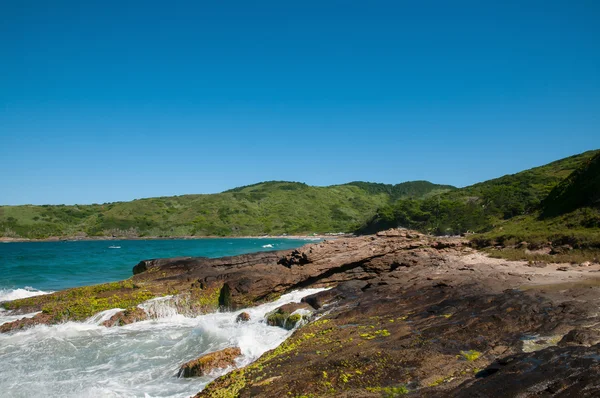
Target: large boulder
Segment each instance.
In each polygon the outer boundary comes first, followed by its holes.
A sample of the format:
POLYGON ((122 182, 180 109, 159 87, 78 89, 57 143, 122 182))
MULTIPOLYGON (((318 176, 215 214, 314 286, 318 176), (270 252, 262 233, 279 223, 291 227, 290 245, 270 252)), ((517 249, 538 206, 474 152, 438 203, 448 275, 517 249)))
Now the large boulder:
POLYGON ((229 366, 235 366, 235 359, 241 355, 241 350, 237 347, 232 347, 204 355, 196 359, 190 361, 181 366, 177 377, 192 377, 204 375, 214 370, 226 368, 229 366))

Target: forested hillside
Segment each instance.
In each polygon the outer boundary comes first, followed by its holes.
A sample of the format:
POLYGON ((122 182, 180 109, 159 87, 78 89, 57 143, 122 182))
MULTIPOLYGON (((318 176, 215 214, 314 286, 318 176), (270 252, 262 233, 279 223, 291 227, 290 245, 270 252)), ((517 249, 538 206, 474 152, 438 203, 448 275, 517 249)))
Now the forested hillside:
POLYGON ((42 238, 53 236, 227 236, 273 234, 301 234, 339 232, 351 232, 360 226, 380 208, 394 199, 404 197, 420 198, 436 192, 443 192, 454 188, 421 181, 393 185, 358 182, 328 187, 314 187, 301 183, 271 181, 238 188, 217 194, 152 198, 123 202, 89 205, 57 206, 0 206, 0 236, 31 238, 42 238))
POLYGON ((598 229, 600 225, 600 151, 589 151, 538 167, 458 189, 425 181, 416 181, 393 185, 357 181, 341 185, 316 187, 297 182, 269 181, 237 188, 217 194, 152 198, 123 202, 88 205, 58 206, 0 206, 0 237, 44 238, 50 236, 149 236, 166 237, 189 236, 232 236, 274 234, 301 234, 345 232, 370 233, 393 227, 406 227, 433 234, 450 235, 477 231, 479 242, 513 242, 517 240, 541 241, 549 239, 563 240, 565 234, 577 234, 576 241, 599 242, 598 229))
POLYGON ((553 189, 580 167, 587 167, 591 169, 576 180, 580 181, 577 189, 561 189, 560 197, 575 206, 574 198, 586 197, 596 188, 591 183, 592 174, 598 170, 597 161, 589 162, 600 151, 589 151, 584 153, 556 161, 549 164, 451 191, 421 199, 402 198, 379 209, 374 217, 359 230, 362 234, 397 226, 401 226, 435 234, 460 234, 468 231, 477 232, 489 231, 502 224, 504 220, 531 215, 537 216, 542 202, 553 189), (585 190, 582 188, 589 179, 590 183, 585 190))

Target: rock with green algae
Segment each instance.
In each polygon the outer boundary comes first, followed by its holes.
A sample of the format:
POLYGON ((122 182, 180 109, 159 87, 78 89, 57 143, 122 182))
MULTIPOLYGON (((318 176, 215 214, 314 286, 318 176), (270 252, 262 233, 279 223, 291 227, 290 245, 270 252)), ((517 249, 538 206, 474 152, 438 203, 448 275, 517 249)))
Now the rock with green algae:
POLYGON ((196 359, 190 361, 181 366, 177 377, 185 377, 183 378, 201 376, 206 374, 213 370, 226 368, 230 366, 235 366, 235 359, 241 355, 241 350, 237 347, 230 347, 222 350, 207 354, 196 359))
POLYGON ((266 315, 266 321, 271 326, 277 326, 289 330, 293 329, 301 320, 309 318, 301 313, 302 312, 308 313, 314 311, 312 307, 305 303, 290 303, 282 306, 270 313, 266 315))

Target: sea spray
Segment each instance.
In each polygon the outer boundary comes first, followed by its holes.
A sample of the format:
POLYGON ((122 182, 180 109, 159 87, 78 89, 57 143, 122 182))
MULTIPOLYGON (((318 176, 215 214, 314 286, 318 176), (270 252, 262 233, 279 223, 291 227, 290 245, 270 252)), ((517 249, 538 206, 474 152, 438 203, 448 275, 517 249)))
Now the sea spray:
MULTIPOLYGON (((51 292, 47 292, 35 289, 31 287, 24 287, 26 288, 10 289, 0 289, 0 303, 5 301, 9 301, 26 298, 53 293, 51 292)), ((10 322, 25 318, 30 318, 34 316, 40 312, 36 312, 27 314, 15 314, 0 307, 0 325, 10 322)))
POLYGON ((42 291, 28 286, 24 288, 10 289, 0 289, 0 302, 9 301, 26 298, 53 293, 51 292, 42 291))
POLYGON ((199 392, 209 381, 227 371, 214 372, 210 376, 188 379, 182 379, 175 377, 180 365, 203 354, 228 347, 239 346, 243 354, 237 361, 238 366, 244 366, 255 360, 266 351, 278 347, 292 332, 281 328, 268 326, 264 321, 265 314, 286 303, 299 302, 302 297, 323 290, 318 288, 288 293, 274 302, 243 310, 250 314, 250 321, 238 324, 234 319, 243 311, 217 313, 193 317, 186 317, 177 313, 169 298, 142 303, 141 307, 154 310, 155 319, 140 322, 120 327, 106 328, 100 324, 119 309, 105 311, 83 322, 72 322, 51 326, 38 326, 12 334, 0 335, 0 389, 5 397, 187 397, 199 392))
POLYGON ((180 312, 179 297, 169 295, 149 300, 137 306, 142 309, 147 313, 150 318, 155 319, 162 319, 171 318, 175 317, 180 316, 180 312))
POLYGON ((7 311, 1 308, 0 309, 0 325, 10 322, 25 318, 30 318, 36 315, 41 312, 37 312, 25 314, 13 315, 11 311, 7 311))

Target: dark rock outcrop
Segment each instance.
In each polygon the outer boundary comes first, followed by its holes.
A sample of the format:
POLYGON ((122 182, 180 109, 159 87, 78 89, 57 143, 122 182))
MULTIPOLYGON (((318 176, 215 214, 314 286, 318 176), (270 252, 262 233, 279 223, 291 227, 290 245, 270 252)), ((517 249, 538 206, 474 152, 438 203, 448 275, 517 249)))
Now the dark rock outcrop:
POLYGON ((478 377, 441 394, 432 394, 431 397, 449 397, 464 398, 478 397, 482 398, 493 397, 596 397, 600 396, 600 344, 590 347, 551 347, 532 353, 515 355, 503 358, 495 362, 489 367, 478 373, 478 377))
POLYGON ((558 342, 558 346, 591 346, 600 343, 600 331, 594 329, 588 328, 577 328, 572 330, 568 333, 558 342))

